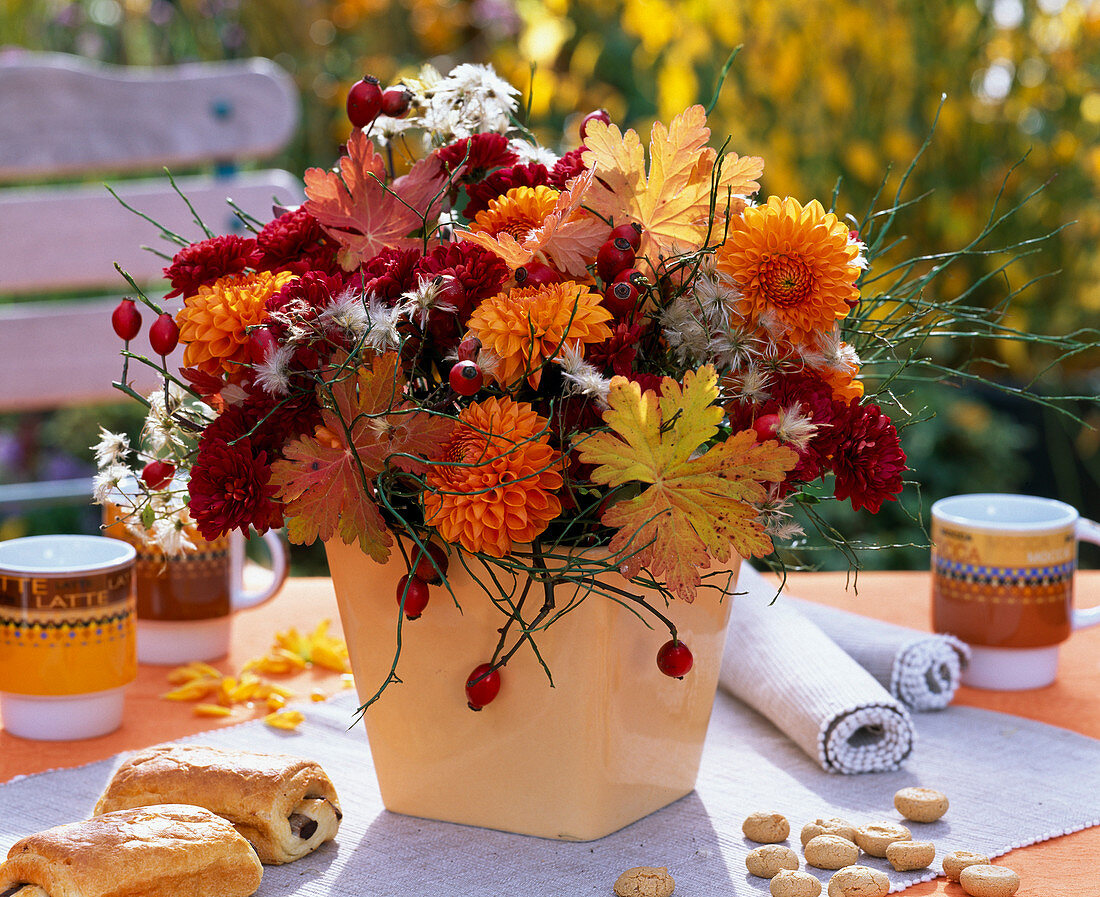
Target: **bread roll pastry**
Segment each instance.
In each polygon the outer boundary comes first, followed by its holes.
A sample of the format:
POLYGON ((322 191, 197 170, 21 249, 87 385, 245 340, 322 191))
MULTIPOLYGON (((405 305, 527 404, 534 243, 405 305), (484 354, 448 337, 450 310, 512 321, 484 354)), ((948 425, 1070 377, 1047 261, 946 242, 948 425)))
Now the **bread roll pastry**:
POLYGON ((10 848, 7 860, 0 865, 0 894, 24 897, 246 897, 258 890, 263 869, 252 847, 226 820, 200 807, 185 805, 163 805, 109 813, 81 822, 59 826, 22 839, 10 848))
POLYGON ((118 769, 95 807, 96 815, 119 809, 163 803, 188 803, 201 806, 228 820, 252 845, 263 864, 283 864, 306 855, 336 835, 342 815, 333 783, 316 762, 290 756, 226 750, 194 745, 152 747, 130 757, 118 769))

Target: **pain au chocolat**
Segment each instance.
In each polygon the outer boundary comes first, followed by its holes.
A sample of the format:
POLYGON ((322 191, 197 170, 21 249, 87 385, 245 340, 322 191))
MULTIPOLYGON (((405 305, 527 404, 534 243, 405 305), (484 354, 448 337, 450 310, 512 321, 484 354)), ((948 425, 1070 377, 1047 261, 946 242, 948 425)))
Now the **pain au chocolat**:
POLYGON ((55 827, 20 840, 10 848, 7 860, 0 865, 0 894, 4 897, 173 897, 248 897, 258 889, 264 871, 252 847, 226 820, 201 807, 175 804, 112 812, 80 822, 55 827))
POLYGON ((283 864, 304 856, 335 836, 342 816, 334 785, 317 762, 285 755, 226 750, 200 745, 156 746, 133 755, 119 767, 94 809, 97 815, 117 809, 163 803, 189 803, 201 806, 228 820, 252 845, 263 864, 283 864))

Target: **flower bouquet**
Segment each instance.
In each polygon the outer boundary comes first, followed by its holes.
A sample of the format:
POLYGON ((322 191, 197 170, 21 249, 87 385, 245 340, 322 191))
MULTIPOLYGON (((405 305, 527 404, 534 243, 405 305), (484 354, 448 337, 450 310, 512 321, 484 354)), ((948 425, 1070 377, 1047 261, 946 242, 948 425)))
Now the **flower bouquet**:
MULTIPOLYGON (((346 633, 369 631, 370 648, 349 645, 368 723, 387 706, 389 685, 413 695, 393 713, 398 728, 423 704, 428 735, 394 735, 392 753, 408 781, 423 782, 430 758, 409 758, 417 739, 478 729, 504 745, 552 699, 565 717, 536 726, 541 746, 525 762, 563 768, 580 790, 591 791, 590 758, 571 768, 544 746, 557 726, 581 740, 568 716, 586 703, 569 683, 637 693, 635 708, 620 715, 598 703, 599 754, 618 753, 641 727, 652 740, 625 753, 668 749, 655 796, 635 802, 609 792, 627 814, 591 828, 558 828, 568 837, 595 836, 690 791, 714 692, 728 601, 740 557, 764 557, 801 531, 795 512, 830 496, 872 513, 901 493, 906 463, 895 424, 866 393, 856 344, 890 345, 883 327, 913 327, 925 312, 895 293, 889 315, 860 295, 869 255, 859 229, 815 201, 757 196, 764 160, 713 149, 702 105, 652 127, 647 154, 638 135, 595 111, 580 123, 580 144, 560 154, 540 145, 516 117, 518 91, 484 66, 460 65, 445 76, 430 69, 385 91, 370 77, 352 86, 347 105, 353 129, 336 167, 305 172, 305 202, 264 222, 243 219, 249 233, 182 240, 164 275, 184 306, 174 317, 143 296, 159 316, 149 335, 158 356, 183 346, 181 369, 160 361, 166 385, 151 400, 144 458, 134 466, 126 445, 108 434, 100 448, 102 494, 130 474, 146 485, 133 517, 167 546, 185 544, 190 526, 209 540, 232 529, 285 527, 293 543, 326 542, 346 633), (567 696, 531 697, 526 680, 548 682, 567 696), (644 641, 607 642, 623 622, 644 641), (678 778, 673 739, 692 743, 678 778), (597 637, 598 646, 575 655, 583 634, 597 637), (617 652, 625 655, 626 672, 610 671, 617 652)), ((470 779, 498 805, 501 765, 475 771, 444 765, 440 779, 470 779)), ((417 807, 408 811, 532 832, 523 822, 417 807)), ((126 299, 115 314, 120 337, 136 337, 135 307, 126 299)), ((379 777, 390 756, 370 732, 379 777)))

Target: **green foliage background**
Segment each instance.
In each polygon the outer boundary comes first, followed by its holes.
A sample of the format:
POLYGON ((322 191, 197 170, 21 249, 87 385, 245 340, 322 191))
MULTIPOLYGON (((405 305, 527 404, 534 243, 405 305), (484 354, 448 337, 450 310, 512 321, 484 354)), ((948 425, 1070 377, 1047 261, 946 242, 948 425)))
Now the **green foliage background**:
MULTIPOLYGON (((9 0, 0 12, 0 43, 72 52, 115 63, 144 65, 255 55, 272 57, 294 75, 303 95, 302 127, 280 164, 299 174, 310 165, 329 165, 349 130, 342 108, 348 86, 367 72, 390 84, 428 60, 443 70, 460 61, 490 62, 528 95, 535 129, 546 144, 564 150, 576 145, 578 119, 591 109, 605 107, 617 123, 646 135, 653 119, 666 120, 691 102, 707 102, 730 51, 741 45, 709 122, 719 142, 728 133, 732 151, 765 157, 763 193, 829 201, 840 179, 836 210, 860 218, 884 183, 888 194, 940 114, 933 143, 907 186, 906 199, 926 198, 907 209, 898 230, 908 236, 907 254, 930 254, 958 248, 982 228, 996 201, 1009 208, 1040 187, 1044 189, 1007 223, 1001 242, 1017 242, 1058 231, 1056 238, 981 288, 980 300, 990 306, 1026 284, 1006 323, 1023 331, 1063 333, 1100 325, 1100 5, 1082 0, 886 0, 873 4, 833 0, 443 0, 9 0)), ((929 384, 907 399, 937 415, 903 434, 917 484, 906 500, 873 518, 825 512, 843 531, 869 543, 903 546, 863 555, 867 566, 925 566, 923 523, 932 499, 963 491, 1024 491, 1060 497, 1100 517, 1099 350, 1051 367, 1041 349, 1008 342, 985 349, 998 363, 986 375, 1050 395, 1079 395, 1072 418, 951 384, 929 384)), ((54 426, 54 436, 77 455, 95 440, 94 415, 75 411, 54 426)), ((936 282, 945 297, 965 290, 1004 259, 973 257, 936 282)), ((934 348, 945 361, 962 361, 975 347, 947 338, 934 348)), ((821 565, 834 566, 843 560, 822 556, 821 565)))

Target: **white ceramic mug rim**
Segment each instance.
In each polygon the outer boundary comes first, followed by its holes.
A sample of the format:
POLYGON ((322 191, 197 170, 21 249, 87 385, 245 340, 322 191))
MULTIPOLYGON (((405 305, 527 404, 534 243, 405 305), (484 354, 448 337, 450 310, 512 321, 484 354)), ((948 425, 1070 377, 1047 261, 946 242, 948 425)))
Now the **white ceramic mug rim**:
POLYGON ((938 500, 932 505, 931 512, 934 520, 969 529, 999 532, 1029 533, 1046 532, 1073 527, 1079 518, 1079 512, 1071 505, 1054 499, 1015 493, 972 493, 951 496, 938 500), (971 509, 980 504, 988 505, 993 504, 1002 509, 1028 509, 1032 510, 1031 519, 992 519, 978 515, 971 509), (1034 511, 1042 511, 1041 516, 1034 511))
POLYGON ((12 574, 52 577, 102 573, 124 568, 135 561, 136 551, 128 542, 104 536, 73 534, 59 534, 22 537, 0 542, 0 572, 12 574), (20 561, 17 556, 19 551, 29 547, 36 551, 53 542, 61 548, 79 546, 85 549, 102 549, 101 558, 87 559, 77 563, 48 563, 42 560, 30 561, 20 561))

